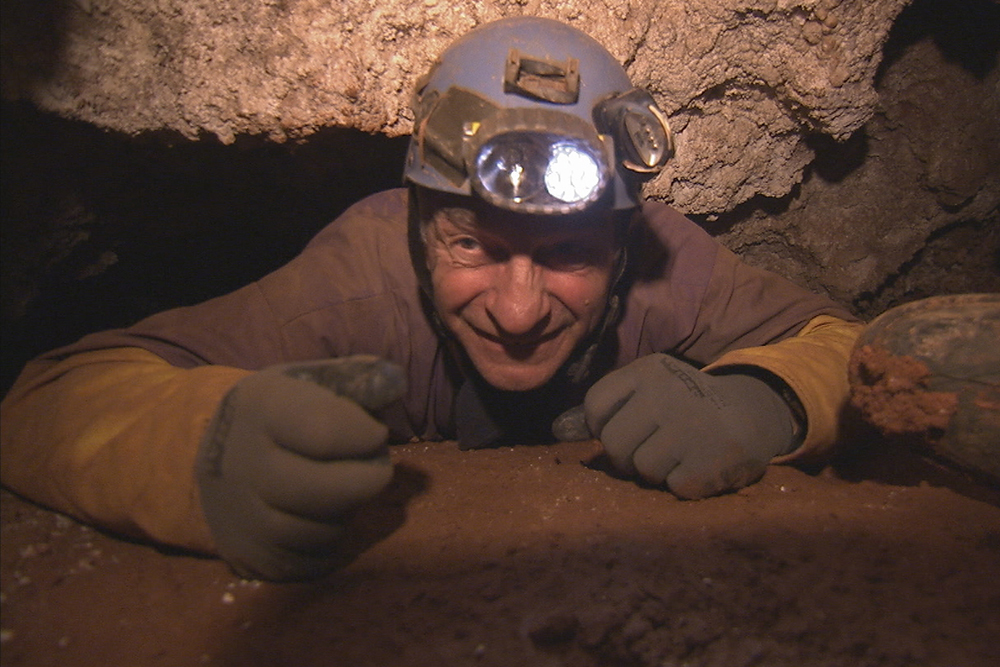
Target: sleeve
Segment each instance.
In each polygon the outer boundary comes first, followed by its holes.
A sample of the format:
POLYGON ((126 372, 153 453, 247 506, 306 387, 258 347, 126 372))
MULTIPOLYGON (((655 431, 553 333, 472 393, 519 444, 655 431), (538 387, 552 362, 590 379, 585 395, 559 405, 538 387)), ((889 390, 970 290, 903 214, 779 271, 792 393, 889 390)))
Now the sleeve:
MULTIPOLYGON (((405 198, 398 192, 363 200, 327 227, 290 264, 235 292, 192 306, 162 312, 125 329, 95 333, 28 363, 0 406, 0 471, 3 484, 34 501, 122 534, 211 553, 215 549, 202 513, 193 467, 205 429, 226 392, 243 377, 270 364, 366 352, 407 363, 409 345, 425 345, 429 331, 415 342, 410 335, 420 314, 395 295, 416 289, 406 279, 405 198)), ((409 417, 400 414, 398 431, 407 432, 409 417)), ((411 402, 422 407, 427 397, 415 392, 411 402)))
POLYGON ((222 397, 249 371, 219 366, 178 369, 146 349, 114 348, 71 355, 61 360, 37 360, 29 363, 0 405, 0 467, 4 486, 44 505, 121 534, 210 553, 215 549, 203 516, 193 467, 201 437, 222 397))
POLYGON ((790 454, 777 458, 774 462, 814 462, 827 458, 840 436, 843 412, 849 398, 848 362, 852 348, 864 325, 858 322, 850 322, 833 316, 821 315, 810 320, 796 335, 768 345, 737 349, 727 353, 704 369, 709 371, 738 366, 750 366, 764 369, 781 379, 793 392, 804 410, 806 429, 801 445, 790 454))

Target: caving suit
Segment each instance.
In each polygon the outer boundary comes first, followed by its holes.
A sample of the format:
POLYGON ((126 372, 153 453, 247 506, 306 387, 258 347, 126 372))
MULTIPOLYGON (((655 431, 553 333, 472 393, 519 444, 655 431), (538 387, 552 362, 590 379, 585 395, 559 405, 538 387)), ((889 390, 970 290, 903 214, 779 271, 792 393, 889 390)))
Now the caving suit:
MULTIPOLYGON (((197 305, 162 312, 125 329, 96 333, 30 362, 2 402, 0 430, 3 484, 28 498, 119 533, 206 552, 215 548, 202 514, 193 463, 205 430, 224 395, 245 375, 273 364, 365 353, 395 361, 405 369, 409 389, 401 403, 380 414, 395 440, 454 438, 463 416, 454 409, 466 379, 450 344, 434 325, 419 290, 407 246, 407 191, 402 189, 376 194, 354 205, 325 228, 290 263, 244 288, 197 305)), ((838 436, 840 412, 848 397, 847 359, 861 325, 844 309, 773 274, 746 265, 694 223, 662 203, 644 204, 641 241, 632 251, 620 318, 601 344, 595 369, 614 369, 652 352, 670 352, 708 369, 724 366, 750 366, 765 369, 785 382, 802 406, 806 428, 800 445, 778 462, 816 459, 828 454, 838 436)), ((556 402, 577 402, 600 373, 594 373, 582 385, 547 394, 556 402)), ((554 414, 568 405, 556 405, 546 415, 554 414)))

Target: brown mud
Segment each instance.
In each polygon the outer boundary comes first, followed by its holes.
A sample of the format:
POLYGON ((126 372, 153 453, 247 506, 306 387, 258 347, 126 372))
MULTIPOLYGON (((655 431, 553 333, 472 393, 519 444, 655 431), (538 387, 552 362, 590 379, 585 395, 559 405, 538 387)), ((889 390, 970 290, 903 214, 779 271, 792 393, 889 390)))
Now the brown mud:
POLYGON ((691 502, 608 475, 594 442, 460 452, 453 443, 416 443, 394 448, 397 478, 383 500, 357 517, 359 535, 353 560, 321 581, 279 585, 239 579, 221 562, 116 539, 6 493, 2 494, 2 665, 294 666, 658 666, 991 666, 1000 662, 1000 492, 909 451, 873 439, 825 470, 809 473, 790 467, 771 467, 761 482, 731 495, 691 502))
POLYGON ((852 392, 851 403, 864 414, 866 420, 887 435, 898 435, 910 433, 933 433, 947 428, 958 406, 958 395, 953 392, 930 391, 928 387, 931 371, 922 360, 908 356, 896 356, 879 345, 862 345, 854 351, 851 360, 852 392))
POLYGON ((996 347, 1000 336, 1000 293, 944 295, 913 301, 891 309, 874 320, 861 335, 852 353, 849 365, 852 404, 866 422, 873 425, 886 437, 906 440, 968 470, 976 471, 994 484, 1000 484, 1000 352, 996 347))

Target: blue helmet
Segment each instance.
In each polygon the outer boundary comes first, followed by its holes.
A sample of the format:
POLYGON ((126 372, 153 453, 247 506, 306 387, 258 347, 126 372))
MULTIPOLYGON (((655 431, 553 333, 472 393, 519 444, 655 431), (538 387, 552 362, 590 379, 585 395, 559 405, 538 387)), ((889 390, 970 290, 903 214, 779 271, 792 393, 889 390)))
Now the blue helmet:
POLYGON ((673 138, 665 117, 647 91, 633 87, 623 67, 603 46, 582 32, 558 21, 534 17, 513 17, 485 24, 463 36, 446 49, 418 85, 413 100, 415 120, 404 172, 405 182, 443 192, 478 196, 491 204, 514 211, 535 214, 556 214, 580 211, 601 200, 615 210, 637 207, 640 182, 661 171, 673 152, 673 138))

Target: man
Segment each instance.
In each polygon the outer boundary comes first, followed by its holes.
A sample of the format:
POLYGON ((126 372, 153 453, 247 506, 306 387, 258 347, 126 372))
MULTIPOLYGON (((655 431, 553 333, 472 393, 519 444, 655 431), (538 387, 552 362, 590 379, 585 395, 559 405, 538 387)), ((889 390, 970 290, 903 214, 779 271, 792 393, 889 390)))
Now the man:
POLYGON ((860 327, 845 310, 766 272, 748 267, 670 207, 637 199, 642 180, 662 170, 674 149, 668 123, 647 92, 633 88, 621 66, 598 43, 568 26, 535 17, 489 23, 451 45, 420 84, 414 99, 415 127, 404 175, 409 188, 372 196, 351 208, 319 234, 293 262, 248 287, 196 306, 161 313, 125 330, 97 333, 29 364, 2 404, 3 482, 27 497, 122 533, 219 554, 243 574, 275 579, 312 577, 330 569, 348 512, 379 494, 393 476, 385 443, 410 438, 456 438, 463 448, 551 439, 552 424, 560 437, 598 437, 616 471, 662 485, 682 498, 703 498, 755 482, 769 462, 820 457, 833 445, 847 391, 847 357, 860 327))

